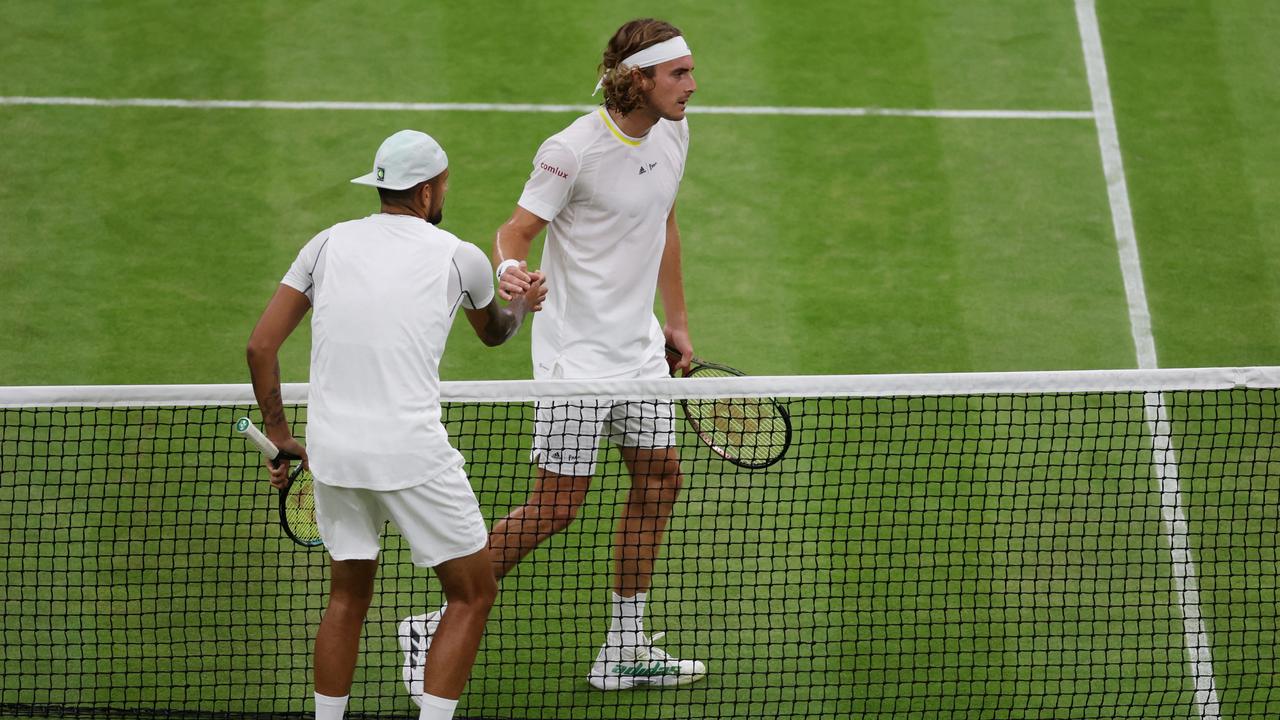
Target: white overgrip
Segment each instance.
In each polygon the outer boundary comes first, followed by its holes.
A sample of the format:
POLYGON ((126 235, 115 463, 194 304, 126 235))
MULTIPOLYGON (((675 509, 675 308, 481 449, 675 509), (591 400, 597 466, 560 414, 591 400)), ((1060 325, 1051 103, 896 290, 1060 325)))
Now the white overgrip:
POLYGON ((275 461, 280 458, 281 453, 274 443, 265 436, 253 423, 248 417, 242 417, 237 421, 236 428, 245 438, 255 444, 261 451, 268 461, 275 461))

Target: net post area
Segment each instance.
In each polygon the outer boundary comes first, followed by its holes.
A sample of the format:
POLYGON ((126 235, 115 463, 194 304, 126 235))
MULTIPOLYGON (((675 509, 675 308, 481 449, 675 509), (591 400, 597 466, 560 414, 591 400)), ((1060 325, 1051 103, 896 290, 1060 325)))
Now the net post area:
MULTIPOLYGON (((469 718, 1280 718, 1277 567, 1280 466, 1276 422, 1280 368, 1186 370, 665 380, 648 382, 445 383, 443 416, 490 529, 515 510, 539 516, 550 537, 503 536, 500 545, 533 547, 505 576, 457 716, 469 718), (768 435, 750 412, 761 401, 776 402, 788 418, 783 456, 765 467, 743 467, 733 455, 768 435), (557 459, 592 479, 586 491, 531 494, 536 479, 535 446, 544 464, 557 459), (613 600, 614 588, 647 589, 643 606, 613 600), (598 690, 588 678, 608 672, 616 689, 598 690)), ((0 387, 0 717, 306 717, 312 710, 312 646, 328 590, 328 553, 295 545, 281 531, 261 454, 234 431, 238 416, 260 420, 249 386, 0 387)), ((413 562, 399 532, 388 526, 348 709, 349 717, 414 717, 399 631, 444 602, 438 580, 413 562)), ((305 439, 307 387, 284 389, 295 434, 305 439)))

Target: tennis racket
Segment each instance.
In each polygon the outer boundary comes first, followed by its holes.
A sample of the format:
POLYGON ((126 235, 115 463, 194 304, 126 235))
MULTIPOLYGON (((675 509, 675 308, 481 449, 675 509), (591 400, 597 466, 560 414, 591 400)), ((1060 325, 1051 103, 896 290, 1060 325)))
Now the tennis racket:
MULTIPOLYGON (((782 404, 771 398, 727 398, 723 399, 686 399, 679 401, 686 419, 701 440, 712 450, 726 460, 741 467, 753 469, 766 468, 776 463, 784 457, 791 444, 792 428, 789 414, 782 404)), ((683 377, 713 378, 744 376, 743 372, 728 366, 705 361, 695 357, 689 370, 685 371, 683 377)), ((673 346, 667 346, 668 359, 673 375, 681 354, 673 346)))
MULTIPOLYGON (((306 547, 315 547, 322 544, 316 519, 312 477, 300 461, 290 474, 288 485, 279 491, 279 521, 285 533, 293 542, 306 547)), ((286 460, 300 460, 296 456, 280 451, 252 422, 248 417, 241 417, 236 424, 236 429, 249 441, 258 447, 273 467, 286 460)))

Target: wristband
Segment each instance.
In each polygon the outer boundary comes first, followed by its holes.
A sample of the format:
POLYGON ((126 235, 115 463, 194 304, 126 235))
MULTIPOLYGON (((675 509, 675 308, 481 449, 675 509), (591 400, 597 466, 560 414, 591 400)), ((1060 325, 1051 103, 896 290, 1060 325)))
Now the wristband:
POLYGON ((498 280, 500 282, 503 275, 507 269, 522 265, 524 261, 513 259, 508 259, 501 262, 498 266, 495 273, 498 280))

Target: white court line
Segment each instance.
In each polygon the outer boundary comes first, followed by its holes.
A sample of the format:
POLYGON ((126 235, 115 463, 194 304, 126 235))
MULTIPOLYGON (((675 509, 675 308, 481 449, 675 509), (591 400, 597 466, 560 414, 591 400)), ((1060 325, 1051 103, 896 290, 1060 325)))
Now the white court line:
MULTIPOLYGON (((1166 398, 1162 392, 1144 392, 1145 416, 1153 447, 1152 463, 1160 490, 1162 524, 1166 541, 1170 547, 1176 601, 1180 610, 1197 715, 1204 720, 1218 720, 1221 716, 1207 628, 1201 614, 1196 565, 1191 553, 1184 500, 1180 487, 1177 455, 1173 443, 1166 398)), ((1099 26, 1094 0, 1075 0, 1076 9, 1114 227, 1128 304, 1132 335, 1140 369, 1154 369, 1158 367, 1150 314, 1146 296, 1099 26)))
MULTIPOLYGON (((215 109, 329 110, 372 111, 550 113, 591 112, 596 105, 553 104, 366 102, 324 101, 230 100, 202 100, 184 99, 0 96, 0 105, 124 107, 145 107, 215 109)), ((1077 120, 1093 120, 1093 113, 1088 111, 1020 110, 903 109, 863 107, 703 106, 694 104, 688 108, 690 114, 855 117, 910 117, 956 119, 1077 120)))

